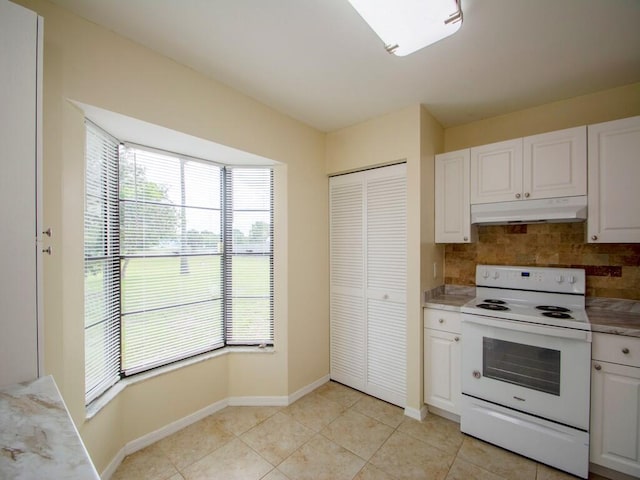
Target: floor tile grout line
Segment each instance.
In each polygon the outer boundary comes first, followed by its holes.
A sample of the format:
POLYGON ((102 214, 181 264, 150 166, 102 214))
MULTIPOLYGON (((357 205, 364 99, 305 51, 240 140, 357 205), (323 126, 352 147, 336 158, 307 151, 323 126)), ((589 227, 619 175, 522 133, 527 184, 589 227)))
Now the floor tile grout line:
MULTIPOLYGON (((339 413, 334 416, 325 424, 321 421, 321 426, 316 430, 299 421, 286 411, 288 407, 295 404, 295 402, 286 407, 276 409, 248 428, 237 434, 224 427, 222 422, 216 424, 221 430, 230 435, 230 439, 214 448, 200 458, 192 461, 182 469, 178 469, 176 464, 171 460, 167 451, 161 447, 157 449, 162 453, 162 457, 170 464, 178 475, 185 479, 183 471, 236 439, 270 465, 271 469, 260 478, 264 478, 276 470, 289 479, 278 467, 319 436, 354 455, 364 463, 353 478, 357 477, 367 466, 380 470, 392 478, 396 476, 370 462, 395 434, 402 434, 418 442, 440 451, 444 454, 451 456, 452 460, 445 473, 445 479, 451 474, 457 460, 463 461, 474 467, 502 479, 505 478, 497 473, 487 469, 471 459, 467 459, 460 456, 465 444, 471 438, 463 433, 463 439, 452 454, 438 446, 407 431, 401 430, 403 426, 416 420, 403 416, 397 424, 391 425, 379 419, 386 416, 386 411, 377 412, 375 408, 368 411, 359 410, 357 406, 364 407, 363 401, 369 398, 374 401, 389 403, 355 390, 351 389, 361 395, 358 399, 349 404, 340 401, 340 394, 336 393, 331 399, 330 391, 322 392, 310 392, 299 400, 309 395, 317 394, 317 398, 323 402, 328 402, 339 407, 339 413), (272 463, 244 440, 242 436, 274 417, 277 413, 282 413, 292 421, 310 430, 310 436, 276 465, 272 463), (350 411, 369 418, 391 429, 390 433, 367 460, 355 452, 335 441, 327 436, 327 428, 350 411), (379 413, 378 417, 372 416, 379 413)), ((542 474, 542 465, 532 460, 534 465, 532 480, 536 479, 542 474)), ((224 411, 224 409, 211 415, 212 418, 224 411)), ((169 480, 170 476, 164 480, 169 480)))

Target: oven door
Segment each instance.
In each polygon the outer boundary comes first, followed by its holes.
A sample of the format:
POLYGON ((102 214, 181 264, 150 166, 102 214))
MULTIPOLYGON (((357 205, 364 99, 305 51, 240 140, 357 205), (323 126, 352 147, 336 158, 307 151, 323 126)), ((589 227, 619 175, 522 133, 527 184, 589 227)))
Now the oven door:
POLYGON ((591 351, 591 332, 487 317, 480 315, 462 314, 462 337, 464 341, 462 352, 462 392, 467 395, 587 431, 589 427, 590 365, 591 351))

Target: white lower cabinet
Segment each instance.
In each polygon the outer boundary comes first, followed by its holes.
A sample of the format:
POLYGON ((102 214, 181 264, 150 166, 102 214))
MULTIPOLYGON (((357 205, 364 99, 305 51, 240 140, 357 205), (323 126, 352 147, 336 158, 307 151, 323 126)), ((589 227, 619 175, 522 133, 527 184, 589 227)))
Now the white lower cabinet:
POLYGON ((591 425, 590 462, 640 479, 640 338, 595 333, 593 337, 591 401, 591 425))
POLYGON ((456 415, 460 415, 460 399, 461 395, 460 376, 461 342, 460 328, 461 324, 461 313, 428 308, 424 308, 424 402, 429 405, 456 415))

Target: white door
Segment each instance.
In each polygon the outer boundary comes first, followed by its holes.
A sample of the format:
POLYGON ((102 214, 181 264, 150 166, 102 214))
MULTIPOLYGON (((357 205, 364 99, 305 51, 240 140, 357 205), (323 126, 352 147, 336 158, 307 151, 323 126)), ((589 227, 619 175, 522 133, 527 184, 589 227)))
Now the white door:
POLYGON ((330 178, 331 338, 331 378, 403 407, 406 401, 406 165, 402 164, 330 178))
POLYGON ((460 379, 460 359, 461 355, 459 334, 431 329, 424 329, 424 337, 425 363, 424 367, 425 373, 425 403, 458 415, 460 414, 460 398, 461 394, 460 379))
POLYGON ((366 347, 364 269, 364 175, 343 175, 330 178, 330 368, 332 379, 361 390, 365 389, 366 371, 366 347))
POLYGON ((471 183, 470 198, 471 204, 477 204, 507 201, 515 201, 522 198, 523 148, 522 138, 471 148, 471 183))
POLYGON ((587 195, 587 148, 586 127, 582 126, 526 137, 524 138, 523 167, 523 199, 533 199, 587 195))
POLYGON ((40 100, 38 91, 41 86, 38 67, 41 39, 38 32, 41 22, 35 13, 5 0, 0 0, 0 107, 0 226, 2 234, 0 292, 0 385, 31 380, 38 376, 38 320, 37 285, 40 257, 37 242, 40 227, 37 223, 39 144, 37 140, 39 134, 38 119, 40 100))
POLYGON ((470 149, 466 149, 457 151, 436 155, 435 162, 435 243, 468 243, 472 241, 471 236, 470 203, 469 195, 470 183, 470 149))
POLYGON ((592 372, 592 397, 590 459, 594 463, 640 478, 640 368, 598 361, 594 361, 592 372))
POLYGON ((406 275, 407 260, 406 225, 406 163, 384 168, 366 171, 366 285, 367 307, 367 392, 404 408, 406 400, 406 275))
POLYGON ((640 162, 637 155, 640 150, 640 116, 588 126, 588 219, 587 223, 588 241, 598 243, 640 243, 640 189, 638 183, 640 176, 640 162))

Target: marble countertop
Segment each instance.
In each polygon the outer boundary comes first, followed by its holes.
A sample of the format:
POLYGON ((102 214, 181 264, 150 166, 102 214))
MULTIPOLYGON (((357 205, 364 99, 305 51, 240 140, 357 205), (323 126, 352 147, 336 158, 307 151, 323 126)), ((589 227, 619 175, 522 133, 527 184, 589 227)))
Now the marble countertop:
POLYGON ((593 332, 605 333, 637 337, 640 337, 640 312, 612 310, 588 307, 587 310, 587 315, 591 324, 591 328, 593 332))
POLYGON ((460 307, 475 297, 475 287, 471 286, 444 285, 425 293, 423 307, 454 311, 460 311, 460 307))
POLYGON ((45 479, 86 480, 99 478, 52 377, 48 376, 28 382, 0 388, 0 478, 15 479, 45 479))
MULTIPOLYGON (((587 314, 593 332, 640 337, 640 302, 627 300, 596 298, 587 298, 587 314)), ((474 287, 463 287, 447 285, 426 293, 423 307, 454 311, 460 311, 460 307, 474 298, 474 287)))
POLYGON ((460 311, 460 307, 476 297, 470 295, 443 294, 433 297, 423 303, 423 306, 429 308, 434 308, 443 310, 460 311))

